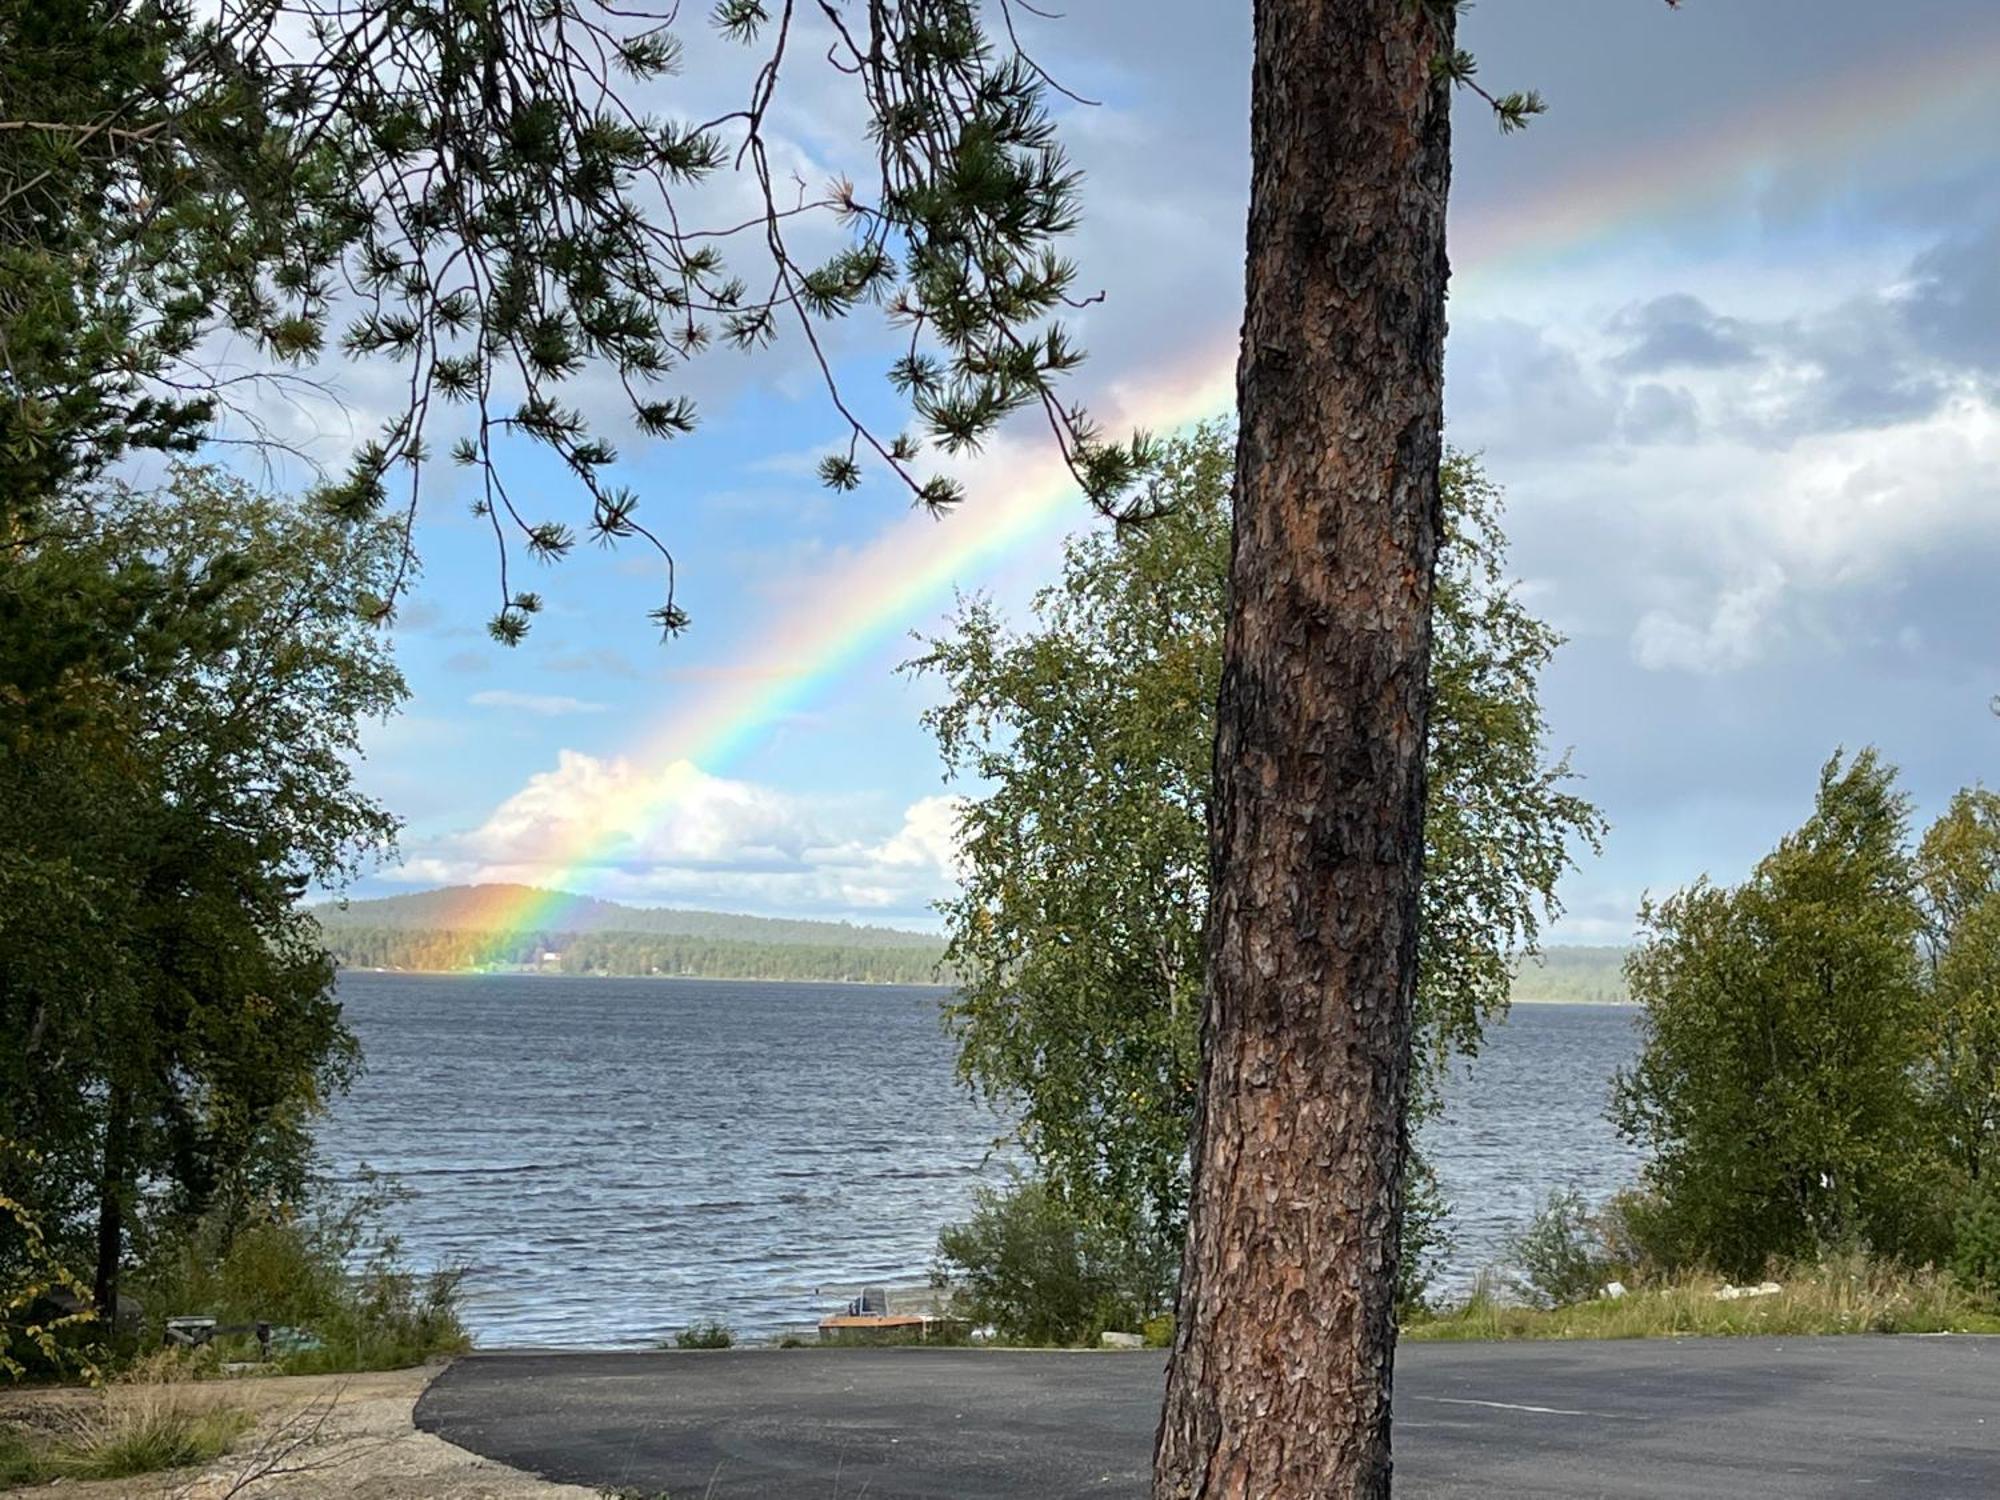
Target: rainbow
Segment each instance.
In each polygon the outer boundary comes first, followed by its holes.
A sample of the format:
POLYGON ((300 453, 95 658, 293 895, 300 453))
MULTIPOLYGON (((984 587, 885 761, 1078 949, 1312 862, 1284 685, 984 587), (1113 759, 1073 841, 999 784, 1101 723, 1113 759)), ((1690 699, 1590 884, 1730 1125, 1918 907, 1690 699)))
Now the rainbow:
MULTIPOLYGON (((585 818, 556 820, 536 867, 547 889, 507 886, 476 925, 504 936, 561 931, 570 905, 591 893, 622 854, 664 821, 692 784, 736 761, 784 716, 812 702, 957 585, 1031 544, 1052 540, 1084 514, 1073 483, 1046 441, 996 448, 967 476, 970 499, 942 523, 913 511, 827 573, 775 620, 732 668, 709 679, 697 699, 639 737, 621 759, 659 772, 636 780, 630 796, 606 799, 585 818)), ((1549 195, 1511 202, 1505 213, 1454 224, 1454 256, 1462 292, 1508 270, 1523 269, 1628 234, 1740 185, 1770 166, 1825 159, 1936 124, 2000 72, 2000 30, 1981 41, 1819 86, 1722 121, 1655 161, 1611 153, 1549 195)), ((1228 410, 1233 392, 1234 338, 1200 349, 1175 368, 1112 390, 1093 410, 1107 430, 1175 431, 1228 410)))
MULTIPOLYGON (((965 477, 970 498, 942 521, 913 510, 879 534, 788 607, 726 674, 717 674, 694 704, 676 711, 622 757, 660 770, 626 800, 605 799, 584 818, 566 818, 539 863, 553 889, 509 887, 470 924, 497 937, 563 930, 568 909, 588 896, 619 853, 659 823, 702 775, 733 763, 778 720, 817 699, 856 664, 920 618, 926 605, 1034 541, 1052 539, 1077 521, 1080 503, 1073 481, 1048 440, 997 444, 965 477)), ((1143 426, 1174 431, 1229 408, 1234 365, 1225 348, 1212 348, 1168 376, 1114 389, 1094 414, 1109 432, 1143 426)))
MULTIPOLYGON (((1973 105, 1991 130, 1994 78, 2000 74, 2000 26, 1981 35, 1953 38, 1948 45, 1898 59, 1876 58, 1715 120, 1700 132, 1603 151, 1547 191, 1506 200, 1504 210, 1452 222, 1454 291, 1475 291, 1503 273, 1542 269, 1546 264, 1600 248, 1614 238, 1637 240, 1675 215, 1715 204, 1784 168, 1842 162, 1870 152, 1891 152, 1915 135, 1926 135, 1927 163, 1933 167, 1992 160, 1991 140, 1979 128, 1939 131, 1973 105)), ((1559 100, 1554 114, 1530 129, 1560 128, 1559 100)))

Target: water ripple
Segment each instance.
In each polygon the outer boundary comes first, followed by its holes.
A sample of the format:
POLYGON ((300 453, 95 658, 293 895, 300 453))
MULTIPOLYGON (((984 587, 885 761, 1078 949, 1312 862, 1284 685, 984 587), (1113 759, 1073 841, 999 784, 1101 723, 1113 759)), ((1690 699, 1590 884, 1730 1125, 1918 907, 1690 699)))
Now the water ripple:
MULTIPOLYGON (((799 1325, 845 1303, 861 1282, 922 1282, 941 1226, 964 1214, 976 1185, 1005 1177, 992 1145, 1007 1124, 962 1092, 933 988, 354 974, 342 977, 341 997, 369 1067, 322 1134, 335 1173, 353 1175, 364 1163, 399 1176, 415 1195, 396 1209, 396 1228, 417 1263, 469 1263, 467 1319, 484 1345, 645 1346, 695 1318, 719 1317, 752 1336, 799 1325)), ((1599 1007, 1520 1007, 1491 1040, 1473 1073, 1453 1079, 1446 1112, 1424 1135, 1455 1210, 1458 1243, 1447 1283, 1462 1286, 1555 1187, 1576 1184, 1600 1198, 1629 1180, 1634 1164, 1602 1119, 1608 1076, 1632 1051, 1631 1012, 1599 1007)))

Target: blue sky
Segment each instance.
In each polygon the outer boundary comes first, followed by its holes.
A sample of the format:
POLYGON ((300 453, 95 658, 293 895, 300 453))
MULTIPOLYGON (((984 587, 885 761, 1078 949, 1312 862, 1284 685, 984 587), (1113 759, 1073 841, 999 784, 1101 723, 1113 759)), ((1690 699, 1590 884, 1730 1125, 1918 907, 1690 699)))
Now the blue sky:
MULTIPOLYGON (((1995 587, 2000 544, 2000 16, 1987 0, 1694 0, 1676 13, 1656 0, 1510 0, 1473 9, 1463 31, 1492 85, 1538 87, 1551 109, 1524 135, 1502 138, 1472 100, 1459 109, 1447 427, 1507 487, 1515 570, 1537 607, 1571 638, 1544 685, 1553 730, 1613 823, 1605 851, 1569 879, 1559 940, 1623 941, 1638 899, 1706 873, 1733 880, 1805 811, 1817 766, 1836 747, 1876 743, 1901 766, 1923 812, 1991 771, 2000 739, 1995 587)), ((490 541, 439 469, 419 529, 424 575, 396 630, 413 697, 404 715, 368 735, 365 784, 407 818, 403 863, 363 882, 361 895, 478 878, 561 880, 627 900, 919 924, 950 881, 949 801, 919 717, 930 691, 892 670, 951 604, 945 589, 910 607, 781 715, 757 726, 657 821, 631 829, 617 869, 549 865, 564 825, 639 799, 675 720, 694 720, 752 656, 770 622, 837 589, 856 550, 911 519, 903 496, 877 476, 856 495, 827 495, 809 468, 839 431, 795 339, 753 358, 718 351, 685 371, 704 424, 673 443, 624 442, 621 469, 676 552, 693 630, 663 647, 645 622, 659 572, 640 552, 582 552, 533 581, 549 606, 526 644, 510 653, 483 636, 495 586, 490 541)), ((1091 356, 1077 391, 1100 405, 1180 371, 1226 368, 1240 312, 1247 146, 1248 6, 1202 0, 1094 0, 1035 30, 1040 59, 1103 104, 1064 112, 1064 137, 1087 176, 1076 258, 1106 299, 1080 321, 1091 356)), ((778 126, 802 177, 855 167, 832 87, 805 69, 778 126)), ((1062 523, 955 579, 1018 607, 1054 569, 1062 523)), ((861 327, 840 334, 841 371, 884 413, 880 337, 861 327)), ((1004 497, 1027 433, 971 469, 969 508, 1004 497)), ((521 464, 543 514, 575 515, 575 496, 531 454, 521 464)), ((321 405, 296 412, 302 436, 337 444, 348 428, 321 405)), ((337 371, 354 427, 371 411, 367 371, 337 371)), ((739 86, 720 54, 689 88, 739 86)), ((1080 500, 1059 521, 1090 524, 1080 500)))

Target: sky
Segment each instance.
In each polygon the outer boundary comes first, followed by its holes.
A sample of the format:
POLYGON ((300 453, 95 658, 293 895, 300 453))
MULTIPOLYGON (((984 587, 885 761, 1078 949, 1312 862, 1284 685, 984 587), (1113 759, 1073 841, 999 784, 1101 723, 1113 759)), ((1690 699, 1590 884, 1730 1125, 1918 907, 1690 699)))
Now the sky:
MULTIPOLYGON (((1489 0, 1461 26, 1490 86, 1538 88, 1550 112, 1505 138, 1470 96, 1457 106, 1446 433, 1507 489, 1513 571, 1526 598, 1569 639, 1542 683, 1553 752, 1567 750, 1612 828, 1564 884, 1557 942, 1625 942, 1639 901, 1705 875, 1732 882, 1808 811, 1817 768, 1836 748, 1875 744, 1901 768, 1920 817, 1994 771, 2000 738, 2000 154, 2000 11, 1987 0, 1688 0, 1489 0)), ((484 636, 496 586, 491 543, 440 474, 418 525, 423 573, 395 628, 412 695, 405 712, 366 734, 363 785, 406 818, 400 860, 361 881, 356 896, 483 880, 524 881, 641 903, 927 926, 953 878, 953 797, 919 718, 938 690, 895 669, 948 618, 956 592, 987 592, 1015 613, 1055 571, 1064 534, 1094 524, 1032 428, 1010 429, 965 469, 966 504, 935 522, 877 473, 853 495, 821 490, 811 468, 841 432, 796 338, 754 356, 712 352, 680 374, 704 419, 691 437, 622 441, 619 471, 675 553, 691 631, 664 645, 643 617, 661 592, 658 562, 636 551, 580 551, 532 580, 547 604, 526 644, 508 651, 484 636)), ((1032 22, 1036 57, 1095 105, 1062 105, 1061 134, 1084 175, 1084 221, 1071 246, 1085 287, 1106 294, 1075 321, 1090 355, 1074 390, 1107 424, 1172 429, 1227 410, 1242 297, 1250 6, 1214 0, 1077 0, 1063 19, 1032 22)), ((857 167, 838 77, 804 65, 774 118, 786 169, 815 182, 857 167)), ((893 431, 884 339, 862 326, 835 335, 836 369, 893 431)), ((369 371, 334 371, 348 416, 300 405, 300 436, 325 445, 368 423, 369 371)), ((741 61, 694 39, 691 92, 742 87, 741 61)), ((546 515, 577 517, 576 500, 542 458, 517 460, 546 515)))

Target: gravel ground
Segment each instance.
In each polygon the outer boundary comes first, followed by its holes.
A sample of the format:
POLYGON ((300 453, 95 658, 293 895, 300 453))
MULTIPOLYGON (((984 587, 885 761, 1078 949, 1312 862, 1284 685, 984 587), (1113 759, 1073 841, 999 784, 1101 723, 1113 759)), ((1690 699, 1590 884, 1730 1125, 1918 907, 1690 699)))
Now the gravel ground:
MULTIPOLYGON (((74 1500, 282 1500, 595 1500, 600 1491, 546 1482, 416 1430, 411 1419, 416 1400, 440 1370, 429 1368, 348 1376, 247 1378, 192 1387, 204 1399, 248 1409, 258 1420, 230 1454, 204 1470, 92 1483, 67 1482, 14 1493, 74 1500)), ((87 1391, 0 1392, 0 1417, 41 1418, 98 1399, 87 1391)))

